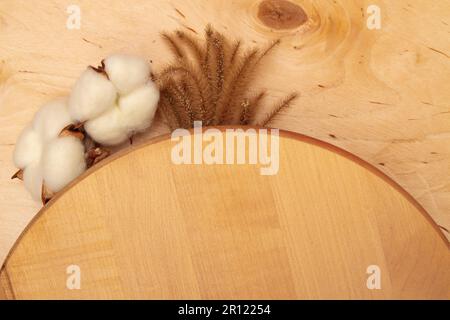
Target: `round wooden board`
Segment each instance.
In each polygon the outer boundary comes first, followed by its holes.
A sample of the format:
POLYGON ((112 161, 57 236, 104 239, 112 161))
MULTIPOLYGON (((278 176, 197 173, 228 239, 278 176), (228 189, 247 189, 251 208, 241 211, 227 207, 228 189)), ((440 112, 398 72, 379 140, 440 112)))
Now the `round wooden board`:
POLYGON ((0 296, 16 299, 60 298, 65 299, 105 298, 186 299, 292 299, 337 298, 350 299, 432 298, 449 299, 450 269, 450 256, 447 243, 421 208, 394 183, 372 167, 338 149, 302 136, 281 132, 279 170, 277 175, 261 176, 260 165, 175 165, 171 160, 171 150, 176 143, 167 138, 136 146, 106 161, 101 167, 89 172, 49 204, 38 216, 21 238, 10 255, 0 276, 0 296), (69 290, 65 284, 69 276, 66 272, 69 265, 80 266, 81 290, 69 290), (367 268, 373 265, 379 266, 382 289, 369 290, 367 268))

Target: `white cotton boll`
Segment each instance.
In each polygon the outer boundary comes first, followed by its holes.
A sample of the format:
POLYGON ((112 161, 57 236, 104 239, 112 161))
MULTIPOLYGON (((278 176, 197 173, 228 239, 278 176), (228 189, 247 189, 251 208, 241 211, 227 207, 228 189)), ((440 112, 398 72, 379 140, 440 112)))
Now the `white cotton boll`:
POLYGON ((119 106, 122 113, 123 121, 124 125, 129 133, 137 132, 145 130, 150 126, 155 114, 157 107, 160 95, 159 91, 155 83, 151 81, 127 95, 120 98, 119 102, 119 106))
POLYGON ((68 103, 70 116, 75 120, 82 122, 94 118, 98 116, 114 105, 117 96, 117 92, 113 84, 107 79, 106 75, 96 72, 91 68, 84 71, 76 83, 70 95, 68 103))
POLYGON ((146 83, 149 79, 151 70, 148 62, 139 57, 120 54, 116 54, 111 56, 104 61, 105 65, 105 70, 111 81, 115 86, 120 94, 127 94, 146 83))
POLYGON ((58 192, 86 170, 85 155, 84 147, 81 141, 74 137, 68 136, 53 140, 47 144, 42 160, 42 165, 43 179, 46 186, 49 189, 53 192, 58 192))
POLYGON ((49 103, 45 105, 38 111, 34 117, 33 124, 34 130, 40 134, 44 141, 48 141, 57 137, 65 127, 72 123, 72 121, 68 111, 67 104, 67 100, 61 99, 49 103))
POLYGON ((94 140, 99 143, 106 146, 110 146, 119 144, 123 142, 128 139, 128 134, 126 128, 124 127, 122 114, 118 107, 114 107, 114 108, 106 112, 100 116, 92 120, 86 122, 84 127, 86 131, 90 136, 94 140))
POLYGON ((39 162, 41 158, 43 146, 43 142, 41 137, 31 126, 27 126, 23 131, 19 137, 14 150, 13 159, 14 163, 17 168, 22 169, 32 164, 39 162))
POLYGON ((37 164, 32 164, 28 166, 24 169, 23 176, 23 180, 26 188, 30 193, 32 195, 33 199, 38 201, 41 200, 42 190, 43 178, 40 163, 35 163, 37 164))

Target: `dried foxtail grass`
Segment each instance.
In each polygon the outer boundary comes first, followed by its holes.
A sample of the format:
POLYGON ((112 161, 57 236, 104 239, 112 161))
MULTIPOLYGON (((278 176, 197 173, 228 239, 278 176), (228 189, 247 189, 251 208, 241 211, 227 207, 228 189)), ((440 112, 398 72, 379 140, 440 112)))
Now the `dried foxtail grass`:
POLYGON ((297 97, 296 92, 290 95, 277 104, 271 107, 269 112, 263 115, 261 106, 266 94, 265 90, 257 94, 252 94, 251 85, 256 76, 261 62, 281 41, 275 41, 263 51, 257 48, 243 50, 241 41, 231 42, 210 26, 206 26, 204 40, 200 41, 196 38, 182 31, 177 31, 172 34, 163 33, 162 37, 175 57, 174 61, 156 75, 161 91, 159 111, 167 125, 173 130, 177 128, 192 128, 195 121, 202 121, 204 126, 219 125, 269 125, 276 115, 289 106, 297 97))

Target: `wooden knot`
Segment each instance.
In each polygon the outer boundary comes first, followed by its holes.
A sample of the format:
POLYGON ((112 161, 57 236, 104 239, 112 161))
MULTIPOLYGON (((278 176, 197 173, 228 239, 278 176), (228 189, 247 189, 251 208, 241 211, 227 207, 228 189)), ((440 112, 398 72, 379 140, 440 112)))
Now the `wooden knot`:
POLYGON ((298 27, 305 23, 308 19, 308 18, 304 10, 300 6, 289 1, 283 0, 265 0, 260 3, 258 11, 258 17, 262 22, 265 26, 275 29, 293 29, 298 27))

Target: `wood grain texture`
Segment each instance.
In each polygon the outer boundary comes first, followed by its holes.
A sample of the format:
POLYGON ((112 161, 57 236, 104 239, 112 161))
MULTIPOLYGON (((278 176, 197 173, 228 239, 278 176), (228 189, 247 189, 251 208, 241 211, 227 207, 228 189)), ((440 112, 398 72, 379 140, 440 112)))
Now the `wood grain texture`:
POLYGON ((7 260, 0 284, 8 283, 16 299, 85 299, 89 298, 164 299, 401 299, 450 299, 450 256, 447 242, 426 218, 417 205, 384 177, 344 154, 309 139, 283 133, 280 139, 280 172, 273 176, 262 176, 259 171, 260 165, 174 165, 171 160, 171 151, 175 143, 167 139, 137 147, 123 156, 108 160, 99 168, 90 172, 52 202, 29 227, 7 260), (66 267, 73 264, 81 267, 81 290, 67 290, 66 285, 66 267), (379 265, 381 272, 382 290, 368 290, 366 269, 370 265, 379 265))
POLYGON ((7 272, 3 267, 0 272, 0 300, 14 300, 15 298, 7 272))
MULTIPOLYGON (((256 87, 270 88, 271 99, 280 98, 295 89, 302 95, 295 106, 274 121, 273 126, 309 135, 336 145, 357 155, 378 167, 400 184, 422 204, 449 237, 445 229, 450 229, 450 81, 449 1, 414 0, 377 1, 381 8, 382 29, 373 31, 366 29, 367 8, 373 1, 351 0, 290 0, 302 7, 308 19, 305 24, 279 23, 269 11, 263 23, 258 14, 259 0, 163 1, 134 0, 132 5, 125 1, 77 1, 81 9, 81 30, 66 29, 67 7, 73 2, 64 0, 50 1, 3 0, 0 4, 0 166, 0 264, 14 241, 40 207, 30 199, 21 183, 8 180, 14 171, 11 156, 17 136, 42 103, 66 94, 86 65, 95 64, 111 53, 124 52, 150 57, 156 70, 167 62, 168 53, 159 36, 160 31, 181 28, 201 33, 205 25, 210 22, 220 31, 245 41, 249 45, 264 45, 271 40, 282 37, 282 45, 267 61, 262 71, 265 75, 257 80, 256 87), (287 25, 291 29, 278 29, 287 25)), ((145 139, 167 131, 157 122, 145 139)))

